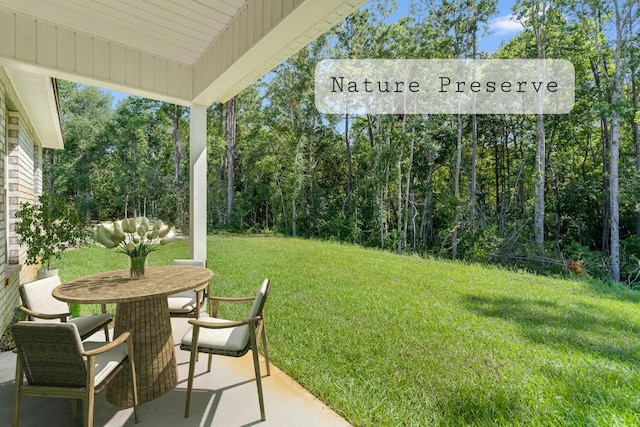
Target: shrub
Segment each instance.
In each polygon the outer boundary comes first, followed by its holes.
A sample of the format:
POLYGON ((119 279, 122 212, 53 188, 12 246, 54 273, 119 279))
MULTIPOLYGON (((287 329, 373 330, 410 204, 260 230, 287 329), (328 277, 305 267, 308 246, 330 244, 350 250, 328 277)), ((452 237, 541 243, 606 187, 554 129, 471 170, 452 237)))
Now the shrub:
POLYGON ((85 242, 88 234, 83 221, 76 209, 73 202, 61 196, 53 194, 42 194, 38 203, 21 203, 16 215, 19 220, 15 226, 15 230, 19 237, 19 243, 27 246, 27 254, 26 265, 43 264, 44 268, 49 269, 51 260, 59 258, 61 253, 67 249, 85 242))

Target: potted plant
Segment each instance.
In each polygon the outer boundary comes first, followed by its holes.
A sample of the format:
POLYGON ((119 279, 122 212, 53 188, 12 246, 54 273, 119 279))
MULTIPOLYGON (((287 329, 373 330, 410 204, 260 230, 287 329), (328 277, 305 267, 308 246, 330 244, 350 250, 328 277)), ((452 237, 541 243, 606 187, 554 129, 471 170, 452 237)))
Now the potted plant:
POLYGON ((65 250, 85 242, 87 233, 84 223, 77 211, 74 203, 61 196, 42 194, 38 203, 32 203, 22 202, 16 216, 19 220, 15 225, 15 230, 19 237, 19 243, 27 247, 27 257, 25 262, 28 266, 41 264, 42 268, 38 272, 38 279, 57 274, 57 269, 51 269, 51 261, 60 257, 61 253, 65 250))

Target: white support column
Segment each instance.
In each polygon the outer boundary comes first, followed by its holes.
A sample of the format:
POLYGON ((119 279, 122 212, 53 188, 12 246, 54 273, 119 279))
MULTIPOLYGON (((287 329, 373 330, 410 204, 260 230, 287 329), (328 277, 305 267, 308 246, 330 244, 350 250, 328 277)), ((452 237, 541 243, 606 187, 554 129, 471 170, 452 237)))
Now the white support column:
POLYGON ((206 112, 207 108, 203 106, 197 105, 190 108, 190 212, 189 219, 190 253, 191 259, 207 259, 207 162, 206 145, 207 125, 206 112))

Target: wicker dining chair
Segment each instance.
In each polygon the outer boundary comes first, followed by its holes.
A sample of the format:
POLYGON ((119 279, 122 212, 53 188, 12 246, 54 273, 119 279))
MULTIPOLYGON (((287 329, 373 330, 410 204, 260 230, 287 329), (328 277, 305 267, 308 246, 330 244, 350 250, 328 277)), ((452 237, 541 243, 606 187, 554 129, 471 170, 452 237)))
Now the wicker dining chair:
POLYGON ((19 291, 22 303, 19 309, 27 315, 27 320, 31 320, 37 322, 65 322, 74 323, 77 327, 82 341, 101 329, 104 329, 106 341, 109 341, 109 329, 108 325, 112 322, 112 316, 106 312, 106 306, 102 303, 101 308, 102 314, 90 315, 73 318, 71 315, 68 304, 53 297, 52 292, 54 288, 61 284, 59 276, 57 275, 19 285, 19 291))
POLYGON ((22 321, 11 326, 16 345, 17 356, 12 427, 19 427, 19 421, 22 396, 45 396, 71 399, 72 417, 77 419, 77 399, 85 399, 84 418, 84 427, 92 427, 95 397, 122 368, 125 363, 130 363, 133 385, 135 422, 139 423, 137 387, 133 357, 133 347, 130 332, 124 332, 111 342, 83 342, 75 323, 46 323, 22 321), (27 382, 23 383, 25 375, 27 382))
MULTIPOLYGON (((199 318, 201 310, 206 299, 209 287, 209 282, 196 288, 170 295, 167 297, 170 317, 182 317, 199 318)), ((207 267, 207 259, 173 259, 172 265, 185 265, 201 267, 207 267)))
POLYGON ((260 368, 257 349, 257 336, 261 337, 266 364, 267 376, 271 375, 270 370, 263 310, 271 285, 271 281, 265 278, 255 297, 243 298, 231 298, 209 297, 209 301, 214 301, 213 314, 217 315, 218 302, 237 302, 254 301, 246 319, 239 321, 233 321, 212 317, 203 317, 199 319, 188 321, 192 326, 182 338, 180 349, 191 352, 185 410, 185 418, 189 417, 190 404, 196 360, 196 354, 201 353, 209 353, 207 372, 211 371, 212 355, 239 357, 244 356, 248 351, 252 350, 261 416, 262 421, 266 420, 265 413, 260 368))

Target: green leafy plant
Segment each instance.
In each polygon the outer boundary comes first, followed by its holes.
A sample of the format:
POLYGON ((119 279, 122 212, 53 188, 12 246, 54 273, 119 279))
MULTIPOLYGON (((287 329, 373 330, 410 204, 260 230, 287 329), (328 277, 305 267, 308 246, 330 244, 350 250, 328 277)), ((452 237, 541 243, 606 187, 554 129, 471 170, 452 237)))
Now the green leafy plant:
POLYGON ((24 202, 20 204, 20 209, 15 213, 19 221, 15 224, 15 230, 19 237, 19 244, 27 246, 27 257, 25 261, 27 265, 36 265, 40 263, 48 270, 51 266, 51 260, 59 258, 61 253, 68 248, 80 245, 85 241, 87 234, 84 222, 77 211, 73 202, 62 196, 56 195, 44 194, 39 197, 39 203, 32 203, 24 202))

